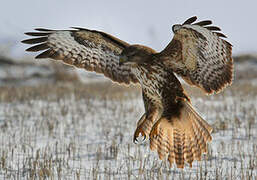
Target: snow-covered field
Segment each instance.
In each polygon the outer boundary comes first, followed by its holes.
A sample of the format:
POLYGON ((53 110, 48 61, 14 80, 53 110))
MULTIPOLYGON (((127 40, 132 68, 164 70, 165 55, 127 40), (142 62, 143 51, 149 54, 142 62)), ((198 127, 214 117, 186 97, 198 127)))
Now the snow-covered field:
POLYGON ((148 140, 138 145, 132 142, 132 137, 138 120, 144 111, 139 88, 133 87, 128 88, 115 85, 107 82, 86 84, 70 82, 63 82, 52 84, 45 84, 33 87, 29 86, 14 86, 0 87, 0 179, 257 179, 257 74, 245 77, 243 73, 247 72, 252 75, 257 67, 256 63, 254 69, 252 64, 243 66, 237 64, 238 80, 236 75, 236 80, 232 87, 227 88, 224 92, 213 96, 205 96, 196 89, 187 88, 192 98, 192 102, 200 114, 214 127, 213 140, 209 145, 209 153, 204 155, 201 162, 194 162, 192 170, 188 166, 183 170, 174 167, 170 168, 167 162, 159 160, 156 152, 150 152, 148 140), (251 74, 247 68, 253 68, 251 74))

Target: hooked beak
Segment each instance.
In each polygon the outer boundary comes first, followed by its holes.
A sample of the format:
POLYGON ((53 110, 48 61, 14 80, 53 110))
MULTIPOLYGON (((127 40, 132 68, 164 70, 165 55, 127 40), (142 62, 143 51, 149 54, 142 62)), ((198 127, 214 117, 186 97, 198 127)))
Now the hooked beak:
POLYGON ((128 58, 127 56, 121 55, 119 59, 119 65, 122 65, 127 62, 128 58))

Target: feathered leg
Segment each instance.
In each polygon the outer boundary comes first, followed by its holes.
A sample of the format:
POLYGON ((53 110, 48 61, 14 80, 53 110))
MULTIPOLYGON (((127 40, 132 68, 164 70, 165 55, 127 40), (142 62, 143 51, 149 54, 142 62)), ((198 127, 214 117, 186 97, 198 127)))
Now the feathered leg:
POLYGON ((137 127, 135 132, 134 135, 133 141, 136 142, 138 137, 139 137, 140 133, 143 137, 144 135, 144 139, 148 138, 153 125, 158 118, 159 114, 158 109, 156 108, 152 108, 151 113, 149 114, 145 113, 140 119, 137 124, 137 127))
POLYGON ((145 137, 144 138, 144 139, 148 138, 153 125, 160 117, 160 108, 158 107, 154 104, 151 101, 146 95, 144 92, 142 94, 144 102, 145 110, 146 112, 140 119, 137 123, 137 127, 135 131, 133 141, 136 142, 140 134, 145 137))

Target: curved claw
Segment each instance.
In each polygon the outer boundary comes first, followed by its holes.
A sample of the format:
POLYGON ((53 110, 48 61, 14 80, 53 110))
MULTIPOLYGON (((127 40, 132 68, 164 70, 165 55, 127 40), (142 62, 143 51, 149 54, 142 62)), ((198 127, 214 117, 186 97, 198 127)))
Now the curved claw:
MULTIPOLYGON (((136 145, 138 142, 138 137, 135 137, 134 135, 133 141, 136 145)), ((142 142, 146 140, 146 136, 144 134, 142 142)))
POLYGON ((133 143, 137 144, 138 140, 137 141, 137 136, 136 138, 134 134, 133 143))
POLYGON ((140 133, 142 137, 143 135, 143 141, 145 141, 146 137, 146 135, 143 130, 139 127, 138 127, 135 132, 134 135, 133 141, 134 143, 138 143, 138 139, 137 139, 139 136, 140 133))
POLYGON ((160 120, 158 120, 154 125, 151 130, 150 135, 149 134, 150 139, 152 139, 156 138, 159 132, 158 131, 158 126, 160 122, 160 120))
POLYGON ((137 126, 136 130, 134 134, 133 142, 136 143, 138 143, 138 138, 140 135, 140 133, 142 137, 143 135, 143 140, 141 142, 145 141, 149 136, 150 131, 152 127, 154 119, 153 121, 154 118, 155 120, 155 116, 154 116, 150 114, 152 116, 147 116, 145 113, 140 119, 137 124, 137 126))

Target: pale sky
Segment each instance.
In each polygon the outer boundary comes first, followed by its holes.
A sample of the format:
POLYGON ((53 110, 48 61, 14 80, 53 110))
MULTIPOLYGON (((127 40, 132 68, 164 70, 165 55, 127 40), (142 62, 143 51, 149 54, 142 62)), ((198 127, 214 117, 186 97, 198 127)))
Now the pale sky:
MULTIPOLYGON (((257 1, 253 0, 214 0, 210 1, 204 0, 173 0, 154 1, 146 0, 129 0, 125 1, 119 0, 110 0, 106 1, 92 0, 19 0, 2 0, 0 10, 0 42, 10 39, 19 41, 27 37, 23 33, 37 27, 64 29, 75 26, 105 31, 115 36, 132 44, 143 44, 151 47, 158 51, 162 50, 168 43, 172 39, 173 35, 171 28, 173 24, 181 23, 188 18, 197 14, 199 20, 211 19, 215 25, 221 27, 223 33, 228 36, 228 41, 233 44, 233 54, 252 52, 257 53, 257 48, 256 44, 257 40, 257 1)), ((28 46, 17 43, 16 48, 19 53, 23 53, 23 50, 28 46)))

